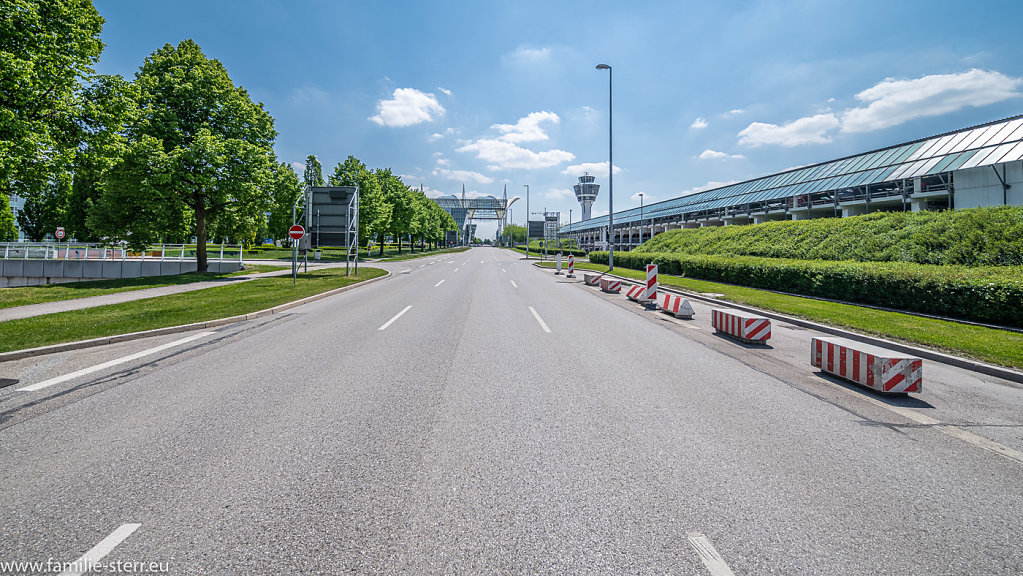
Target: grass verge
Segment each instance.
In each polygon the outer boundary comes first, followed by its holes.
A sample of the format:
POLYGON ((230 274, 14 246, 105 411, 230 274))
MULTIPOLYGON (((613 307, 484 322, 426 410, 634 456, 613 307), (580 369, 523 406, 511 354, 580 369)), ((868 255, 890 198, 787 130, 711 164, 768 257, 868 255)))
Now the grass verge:
POLYGON ((229 273, 190 273, 168 276, 101 280, 0 289, 0 308, 5 308, 88 297, 135 290, 208 281, 260 272, 266 272, 286 268, 281 266, 265 265, 246 265, 245 270, 229 273))
POLYGON ((383 270, 363 267, 358 274, 346 277, 343 269, 325 269, 299 274, 297 284, 293 285, 291 276, 263 278, 191 292, 151 298, 129 302, 0 322, 0 352, 24 349, 219 319, 259 311, 324 292, 381 276, 387 273, 383 270))
MULTIPOLYGON (((660 274, 659 283, 692 292, 722 294, 720 299, 776 312, 854 331, 933 349, 1017 369, 1023 369, 1023 333, 977 326, 894 312, 782 294, 750 288, 660 274)), ((614 274, 636 280, 645 280, 645 272, 616 268, 614 274)), ((576 268, 604 272, 608 271, 608 266, 576 262, 576 268)), ((545 262, 543 266, 554 267, 545 262)))

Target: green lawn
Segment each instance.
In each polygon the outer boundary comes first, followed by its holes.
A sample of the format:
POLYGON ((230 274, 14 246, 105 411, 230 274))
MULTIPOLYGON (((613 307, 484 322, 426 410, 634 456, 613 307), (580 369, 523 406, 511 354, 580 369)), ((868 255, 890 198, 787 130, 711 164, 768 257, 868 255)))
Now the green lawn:
MULTIPOLYGON (((1023 333, 989 328, 906 314, 777 293, 749 288, 661 274, 658 279, 660 283, 691 292, 723 294, 720 299, 772 311, 829 325, 846 328, 862 333, 922 346, 957 355, 971 357, 985 362, 1023 369, 1023 333)), ((645 272, 616 267, 614 274, 637 280, 645 280, 645 272)), ((607 266, 576 261, 576 268, 606 272, 607 266)), ((545 262, 544 266, 554 267, 545 262)))
POLYGON ((106 294, 150 288, 216 280, 224 278, 282 269, 286 267, 269 265, 246 265, 245 270, 229 273, 187 273, 178 275, 120 279, 101 280, 0 289, 0 308, 4 308, 102 295, 106 294))
POLYGON ((299 274, 297 284, 293 285, 291 276, 263 278, 240 283, 214 287, 198 291, 164 296, 123 303, 0 322, 0 352, 23 349, 186 324, 223 318, 255 312, 337 288, 378 277, 387 273, 383 270, 364 267, 357 273, 347 278, 343 269, 328 269, 299 274))

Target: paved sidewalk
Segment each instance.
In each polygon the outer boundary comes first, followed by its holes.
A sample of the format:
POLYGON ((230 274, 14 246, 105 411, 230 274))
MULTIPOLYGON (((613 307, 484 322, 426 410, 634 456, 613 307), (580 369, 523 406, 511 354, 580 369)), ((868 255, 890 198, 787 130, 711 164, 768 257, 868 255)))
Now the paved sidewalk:
MULTIPOLYGON (((10 320, 113 304, 194 291, 260 278, 291 274, 290 261, 287 268, 282 270, 251 274, 195 283, 166 286, 120 292, 89 297, 56 301, 8 308, 0 308, 0 322, 10 320)), ((336 267, 337 264, 310 264, 309 270, 336 267)), ((262 264, 283 265, 279 261, 252 261, 248 264, 262 264)), ((303 267, 300 262, 298 270, 302 271, 303 267)))

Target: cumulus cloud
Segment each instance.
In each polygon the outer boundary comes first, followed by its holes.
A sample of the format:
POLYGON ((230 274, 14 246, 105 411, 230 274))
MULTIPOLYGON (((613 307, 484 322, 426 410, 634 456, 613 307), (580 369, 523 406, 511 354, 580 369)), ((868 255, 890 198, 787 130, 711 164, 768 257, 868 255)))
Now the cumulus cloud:
POLYGON ((433 174, 457 181, 468 181, 485 184, 494 182, 494 179, 480 173, 466 170, 452 170, 444 168, 438 168, 433 171, 433 174))
POLYGON ((436 88, 441 92, 448 96, 452 96, 452 91, 448 89, 441 87, 436 88))
POLYGON ((754 122, 738 133, 740 144, 755 147, 763 145, 778 145, 786 147, 792 147, 807 144, 821 144, 831 142, 832 138, 828 133, 841 125, 838 117, 832 113, 813 116, 801 118, 780 126, 775 124, 754 122))
POLYGON ((296 161, 291 163, 292 169, 301 177, 305 170, 306 166, 305 162, 300 162, 296 161))
POLYGON ((926 76, 911 80, 886 79, 874 86, 857 94, 856 99, 869 104, 863 107, 849 109, 842 116, 842 131, 851 133, 877 130, 901 124, 920 117, 935 116, 952 112, 968 107, 980 107, 1019 96, 1017 89, 1023 83, 1023 79, 1010 77, 995 71, 972 69, 964 73, 926 76))
POLYGON ((433 133, 426 139, 430 142, 434 142, 444 138, 448 136, 456 134, 456 130, 449 127, 442 133, 433 133))
POLYGON ((521 46, 511 52, 502 56, 502 61, 506 64, 521 67, 533 67, 548 62, 551 56, 551 52, 550 48, 537 48, 521 46))
POLYGON ((549 122, 557 124, 560 120, 556 113, 545 111, 531 113, 527 116, 518 120, 517 124, 495 124, 491 128, 503 133, 498 139, 508 142, 525 142, 546 140, 550 137, 538 126, 542 122, 549 122))
POLYGON ((560 189, 550 188, 545 194, 546 199, 552 199, 573 198, 574 194, 573 190, 569 189, 560 189))
POLYGON ((394 91, 392 99, 379 101, 377 106, 378 114, 368 118, 379 125, 391 127, 404 127, 434 120, 444 114, 445 110, 438 102, 435 96, 431 93, 425 93, 412 88, 399 88, 394 91))
POLYGON ((698 159, 703 160, 710 160, 719 159, 723 160, 730 159, 742 159, 746 157, 741 154, 728 154, 723 152, 707 149, 697 156, 698 159))
POLYGON ((574 155, 566 151, 556 149, 539 152, 533 151, 519 146, 514 143, 498 139, 482 139, 468 142, 456 150, 460 152, 474 152, 477 158, 487 162, 489 170, 530 169, 548 168, 575 159, 574 155))
POLYGON ((702 129, 708 127, 709 125, 708 121, 702 117, 697 117, 693 122, 690 127, 694 129, 702 129))
POLYGON ((642 200, 644 204, 652 202, 656 199, 654 196, 644 192, 642 193, 636 193, 631 196, 630 199, 635 202, 638 203, 642 200))
POLYGON ((703 185, 695 187, 691 189, 685 190, 681 193, 681 196, 685 196, 730 185, 739 181, 732 181, 722 182, 714 181, 710 181, 703 185))
MULTIPOLYGON (((560 173, 577 177, 587 173, 597 176, 607 175, 608 162, 591 162, 572 165, 567 167, 560 173)), ((614 174, 621 172, 621 167, 618 165, 614 165, 614 174)))

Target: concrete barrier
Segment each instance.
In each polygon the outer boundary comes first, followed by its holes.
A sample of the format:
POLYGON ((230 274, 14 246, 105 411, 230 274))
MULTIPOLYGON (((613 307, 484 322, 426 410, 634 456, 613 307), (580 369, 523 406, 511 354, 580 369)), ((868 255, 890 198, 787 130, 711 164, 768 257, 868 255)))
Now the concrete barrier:
POLYGON ((824 371, 883 393, 922 393, 922 359, 847 339, 814 337, 811 341, 811 365, 824 371))
POLYGON ((679 318, 691 319, 696 313, 688 300, 679 296, 663 292, 659 298, 659 306, 662 311, 670 313, 679 318))
POLYGON ((602 274, 594 273, 584 273, 584 284, 590 286, 599 286, 600 279, 602 278, 602 274))
POLYGON ((739 311, 722 309, 712 309, 712 325, 716 331, 723 332, 747 343, 765 343, 771 337, 771 321, 766 318, 739 311))
POLYGON ((631 285, 626 292, 626 297, 630 300, 637 302, 643 302, 642 298, 645 290, 645 287, 641 285, 631 285))
POLYGON ((600 287, 602 291, 609 293, 614 293, 616 294, 621 292, 621 287, 622 281, 611 278, 601 278, 599 282, 600 287))

